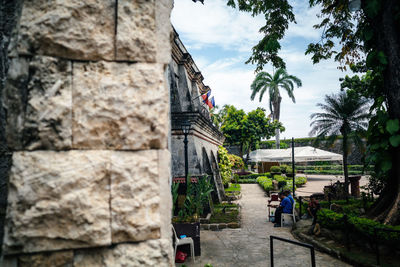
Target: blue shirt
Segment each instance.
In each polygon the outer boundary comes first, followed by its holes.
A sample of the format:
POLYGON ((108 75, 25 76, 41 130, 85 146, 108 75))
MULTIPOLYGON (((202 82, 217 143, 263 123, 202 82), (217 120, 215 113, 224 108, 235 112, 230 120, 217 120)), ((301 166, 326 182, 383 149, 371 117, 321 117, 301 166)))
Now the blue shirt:
POLYGON ((291 207, 293 207, 291 202, 289 198, 290 197, 285 197, 282 201, 280 205, 281 206, 283 207, 283 211, 281 212, 286 213, 290 213, 291 215, 293 208, 291 207))
POLYGON ((286 197, 289 198, 292 205, 294 204, 294 200, 291 194, 290 194, 286 197))

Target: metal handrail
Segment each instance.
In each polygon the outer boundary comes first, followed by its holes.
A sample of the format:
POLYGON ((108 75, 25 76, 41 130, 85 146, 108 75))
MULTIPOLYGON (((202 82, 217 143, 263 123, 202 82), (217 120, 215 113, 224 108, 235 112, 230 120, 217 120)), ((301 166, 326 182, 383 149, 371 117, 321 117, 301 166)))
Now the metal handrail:
POLYGON ((274 267, 273 245, 273 240, 275 239, 292 244, 308 248, 310 249, 311 257, 311 265, 312 267, 316 267, 315 258, 315 250, 313 246, 309 244, 303 243, 296 241, 291 240, 276 236, 272 236, 271 234, 270 239, 270 259, 271 267, 274 267))

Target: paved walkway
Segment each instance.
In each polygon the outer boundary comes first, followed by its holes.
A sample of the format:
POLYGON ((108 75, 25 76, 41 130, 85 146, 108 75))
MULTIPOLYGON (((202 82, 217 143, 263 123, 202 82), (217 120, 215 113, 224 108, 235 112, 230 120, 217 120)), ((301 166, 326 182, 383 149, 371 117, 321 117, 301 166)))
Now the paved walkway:
MULTIPOLYGON (((329 184, 334 183, 338 181, 343 182, 344 182, 344 180, 343 176, 336 175, 313 175, 297 174, 297 176, 303 176, 307 177, 307 182, 304 186, 297 188, 296 193, 297 196, 309 196, 314 193, 322 193, 323 191, 324 186, 331 185, 329 184)), ((368 180, 367 176, 362 176, 361 180, 360 181, 360 186, 364 186, 368 184, 368 180)), ((350 187, 349 185, 349 189, 350 191, 350 187)))
MULTIPOLYGON (((289 239, 295 240, 290 232, 290 228, 274 228, 272 223, 267 222, 267 198, 258 184, 242 184, 242 199, 238 201, 242 207, 242 229, 225 229, 221 231, 201 231, 201 242, 202 256, 196 258, 196 263, 189 262, 184 264, 188 266, 203 266, 209 262, 214 267, 223 267, 250 266, 255 267, 260 266, 270 266, 270 257, 269 236, 273 235, 289 239)), ((309 249, 274 240, 274 250, 275 266, 311 266, 309 249)), ((330 267, 335 267, 350 266, 342 262, 325 254, 316 252, 316 256, 317 266, 330 267)))

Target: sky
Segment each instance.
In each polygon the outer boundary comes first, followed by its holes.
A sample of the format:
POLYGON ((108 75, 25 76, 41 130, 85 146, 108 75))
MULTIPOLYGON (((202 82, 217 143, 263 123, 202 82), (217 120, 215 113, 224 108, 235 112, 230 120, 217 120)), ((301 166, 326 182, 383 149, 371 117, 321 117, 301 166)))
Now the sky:
MULTIPOLYGON (((251 49, 262 37, 258 31, 265 22, 263 17, 252 17, 249 13, 240 12, 225 5, 227 0, 206 0, 204 5, 188 0, 175 0, 171 17, 172 23, 178 33, 180 38, 198 66, 204 77, 204 84, 211 88, 216 104, 221 107, 226 104, 230 104, 247 112, 263 106, 269 115, 268 94, 264 95, 262 102, 258 102, 258 94, 253 102, 250 98, 251 92, 250 86, 255 77, 255 65, 244 64, 251 54, 251 49)), ((302 87, 294 89, 296 103, 292 102, 285 91, 281 90, 282 99, 280 120, 286 129, 281 135, 281 139, 308 137, 310 132, 311 114, 320 111, 316 104, 324 102, 324 95, 338 93, 340 89, 339 77, 343 77, 347 74, 337 69, 338 63, 331 60, 312 65, 311 56, 304 53, 309 43, 319 41, 321 36, 321 31, 315 30, 312 25, 319 23, 317 18, 318 8, 309 9, 307 0, 290 1, 294 7, 297 24, 290 24, 289 29, 281 43, 282 47, 280 54, 286 63, 286 68, 288 73, 296 76, 302 80, 302 87)), ((264 66, 264 71, 272 73, 272 65, 264 66)))

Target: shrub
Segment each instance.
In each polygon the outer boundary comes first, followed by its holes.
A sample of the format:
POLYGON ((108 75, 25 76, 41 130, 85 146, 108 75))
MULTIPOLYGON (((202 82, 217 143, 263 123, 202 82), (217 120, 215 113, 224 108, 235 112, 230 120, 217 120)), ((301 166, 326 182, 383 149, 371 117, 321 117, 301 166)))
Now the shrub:
POLYGON ((269 178, 265 176, 261 176, 257 178, 257 181, 266 192, 268 192, 272 190, 273 188, 272 184, 272 180, 269 178))
POLYGON ((295 180, 295 185, 297 186, 301 186, 307 183, 307 178, 305 177, 296 177, 295 180))
POLYGON ((268 172, 266 173, 252 174, 241 176, 239 177, 242 179, 255 179, 261 176, 266 176, 271 178, 272 177, 270 173, 268 172))
POLYGON ((287 181, 279 181, 278 184, 278 188, 282 188, 287 185, 287 181))
POLYGON ((280 169, 281 173, 286 174, 288 171, 288 169, 291 169, 290 166, 283 164, 284 165, 280 165, 280 169))
POLYGON ((272 166, 270 169, 271 172, 274 173, 281 173, 281 170, 279 166, 272 166))
POLYGON ((220 146, 219 145, 218 153, 219 163, 218 163, 222 180, 224 185, 226 185, 230 182, 232 175, 232 166, 228 156, 228 152, 227 151, 224 147, 220 146))
MULTIPOLYGON (((348 223, 353 226, 353 231, 367 238, 373 238, 374 232, 374 228, 379 228, 396 230, 400 230, 400 226, 392 226, 384 225, 380 223, 370 219, 364 218, 357 216, 348 215, 348 223)), ((343 218, 344 215, 327 209, 321 209, 318 213, 318 219, 320 224, 325 227, 332 229, 344 230, 345 225, 343 218)), ((378 239, 385 241, 400 241, 400 233, 394 233, 388 232, 378 231, 378 239)))
POLYGON ((239 176, 243 176, 253 174, 251 172, 245 171, 240 171, 242 172, 237 172, 235 173, 239 176))
POLYGON ((282 181, 286 181, 286 178, 280 175, 274 175, 273 178, 273 180, 275 180, 279 182, 282 181))
POLYGON ((228 154, 228 157, 231 163, 233 169, 243 169, 244 167, 244 162, 242 158, 236 155, 232 154, 228 154))
MULTIPOLYGON (((337 175, 342 175, 343 173, 343 166, 341 165, 313 165, 311 166, 296 166, 297 171, 298 170, 303 171, 308 174, 318 174, 337 175)), ((348 165, 349 174, 352 175, 361 175, 363 170, 364 170, 364 174, 365 173, 369 173, 373 170, 373 166, 368 166, 364 169, 364 165, 348 165)))
POLYGON ((257 183, 256 179, 238 179, 238 183, 247 184, 253 183, 257 183))
POLYGON ((287 183, 283 186, 282 190, 288 190, 292 191, 293 189, 293 182, 290 180, 286 180, 288 181, 284 181, 287 183))

